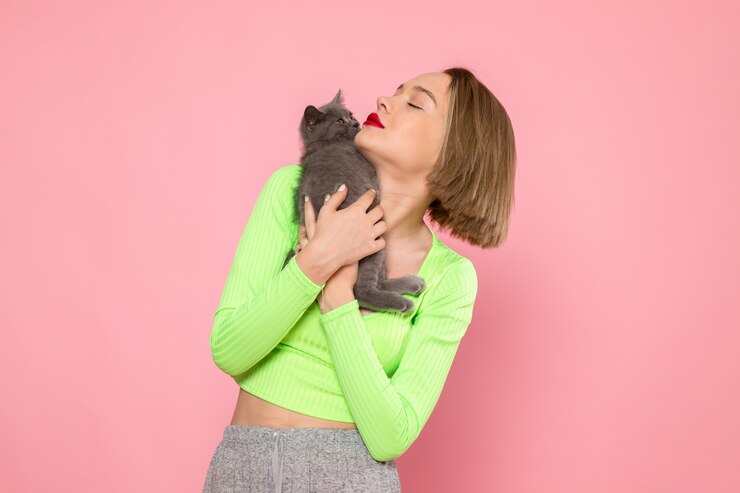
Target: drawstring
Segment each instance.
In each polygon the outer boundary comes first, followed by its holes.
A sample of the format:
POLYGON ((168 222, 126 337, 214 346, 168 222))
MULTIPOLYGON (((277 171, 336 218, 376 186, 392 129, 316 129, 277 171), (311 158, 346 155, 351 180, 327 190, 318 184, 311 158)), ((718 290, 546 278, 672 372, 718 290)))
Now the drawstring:
POLYGON ((275 444, 272 456, 273 474, 273 481, 275 488, 275 493, 281 493, 282 483, 283 450, 283 435, 280 429, 273 433, 276 438, 275 444))

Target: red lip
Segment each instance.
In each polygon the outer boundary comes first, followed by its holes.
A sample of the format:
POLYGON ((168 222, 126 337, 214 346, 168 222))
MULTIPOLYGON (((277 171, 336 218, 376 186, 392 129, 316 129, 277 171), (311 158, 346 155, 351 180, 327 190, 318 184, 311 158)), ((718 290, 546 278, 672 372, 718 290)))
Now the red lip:
POLYGON ((363 124, 364 125, 368 125, 375 126, 382 129, 384 127, 377 114, 373 112, 369 114, 366 120, 363 124))

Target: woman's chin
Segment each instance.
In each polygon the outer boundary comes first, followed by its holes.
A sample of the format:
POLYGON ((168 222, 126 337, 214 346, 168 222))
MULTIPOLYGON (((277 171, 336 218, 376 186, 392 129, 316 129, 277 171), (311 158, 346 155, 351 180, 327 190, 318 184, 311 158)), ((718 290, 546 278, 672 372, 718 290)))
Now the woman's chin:
POLYGON ((357 133, 354 138, 355 145, 359 147, 357 142, 363 142, 365 138, 365 134, 364 127, 357 132, 357 133))
POLYGON ((355 137, 354 141, 355 147, 362 156, 377 170, 378 168, 376 163, 382 161, 383 152, 375 152, 378 150, 383 150, 383 145, 381 142, 375 141, 368 135, 363 136, 361 130, 355 137))
POLYGON ((370 153, 368 150, 368 146, 367 139, 363 135, 361 129, 355 136, 353 140, 354 144, 356 148, 363 156, 367 158, 370 153))

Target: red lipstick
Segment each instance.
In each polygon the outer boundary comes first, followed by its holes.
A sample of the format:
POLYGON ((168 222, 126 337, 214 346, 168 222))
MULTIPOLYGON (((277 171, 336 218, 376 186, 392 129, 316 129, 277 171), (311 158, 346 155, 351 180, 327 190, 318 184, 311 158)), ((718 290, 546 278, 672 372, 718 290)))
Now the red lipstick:
POLYGON ((382 129, 384 127, 377 114, 373 112, 369 114, 366 120, 363 124, 364 125, 376 126, 377 127, 382 129))

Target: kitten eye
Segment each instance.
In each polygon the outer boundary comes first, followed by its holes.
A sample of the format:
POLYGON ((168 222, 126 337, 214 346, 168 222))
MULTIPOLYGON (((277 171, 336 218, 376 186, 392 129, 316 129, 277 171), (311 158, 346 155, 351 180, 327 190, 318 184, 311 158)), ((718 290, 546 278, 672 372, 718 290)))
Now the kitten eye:
POLYGON ((338 123, 343 125, 344 124, 344 120, 341 118, 337 120, 337 124, 338 123))
POLYGON ((418 106, 416 106, 410 103, 408 103, 408 105, 418 109, 424 109, 418 106))

